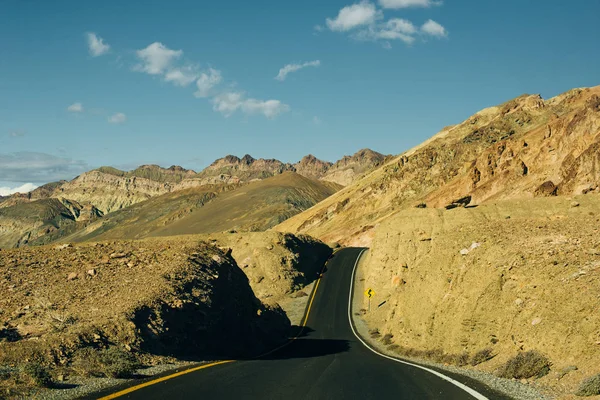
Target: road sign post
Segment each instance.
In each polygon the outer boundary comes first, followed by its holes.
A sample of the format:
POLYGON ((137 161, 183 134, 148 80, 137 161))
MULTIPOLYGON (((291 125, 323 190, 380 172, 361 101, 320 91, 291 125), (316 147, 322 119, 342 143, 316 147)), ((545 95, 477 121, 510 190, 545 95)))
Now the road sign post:
POLYGON ((371 298, 375 295, 375 291, 371 288, 368 288, 365 292, 365 294, 368 298, 368 311, 370 311, 371 302, 371 298))

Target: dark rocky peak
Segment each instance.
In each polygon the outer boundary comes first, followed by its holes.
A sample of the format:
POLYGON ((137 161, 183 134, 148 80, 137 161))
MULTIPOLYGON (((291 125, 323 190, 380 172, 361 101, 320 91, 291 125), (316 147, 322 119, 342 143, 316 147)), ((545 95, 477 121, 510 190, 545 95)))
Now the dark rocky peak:
POLYGON ((256 161, 253 157, 248 154, 246 154, 241 160, 241 162, 247 165, 250 165, 256 161))

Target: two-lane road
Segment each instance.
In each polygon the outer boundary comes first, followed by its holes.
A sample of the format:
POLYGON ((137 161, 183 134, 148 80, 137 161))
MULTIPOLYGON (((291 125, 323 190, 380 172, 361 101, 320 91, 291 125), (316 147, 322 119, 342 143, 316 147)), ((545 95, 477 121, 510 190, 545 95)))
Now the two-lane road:
POLYGON ((339 251, 328 263, 316 290, 308 316, 304 333, 289 344, 271 354, 258 359, 237 361, 210 367, 144 387, 118 397, 125 399, 353 399, 385 399, 389 398, 406 399, 506 399, 474 381, 468 381, 469 388, 456 381, 467 382, 462 377, 441 377, 430 371, 383 357, 366 347, 355 335, 349 321, 349 302, 353 269, 362 249, 350 248, 339 251))

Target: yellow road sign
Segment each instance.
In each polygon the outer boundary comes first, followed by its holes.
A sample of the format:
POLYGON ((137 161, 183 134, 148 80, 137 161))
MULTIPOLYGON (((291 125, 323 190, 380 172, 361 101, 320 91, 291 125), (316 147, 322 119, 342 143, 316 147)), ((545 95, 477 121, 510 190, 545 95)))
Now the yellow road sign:
POLYGON ((365 291, 365 295, 369 298, 373 297, 375 295, 375 291, 372 289, 370 288, 365 291))

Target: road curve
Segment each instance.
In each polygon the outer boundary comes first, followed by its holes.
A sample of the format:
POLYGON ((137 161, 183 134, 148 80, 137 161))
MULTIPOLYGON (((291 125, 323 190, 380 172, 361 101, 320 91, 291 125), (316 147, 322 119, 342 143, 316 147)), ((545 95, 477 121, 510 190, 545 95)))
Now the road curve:
POLYGON ((350 325, 348 312, 351 283, 355 263, 362 249, 348 248, 340 251, 328 262, 316 290, 303 334, 280 349, 259 359, 243 360, 217 365, 156 383, 122 395, 120 399, 332 399, 385 399, 389 398, 406 399, 508 399, 475 381, 444 372, 445 379, 419 367, 398 362, 374 353, 357 338, 350 325), (470 394, 458 385, 446 379, 458 381, 470 388, 470 394))

